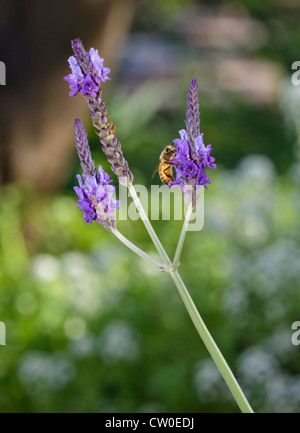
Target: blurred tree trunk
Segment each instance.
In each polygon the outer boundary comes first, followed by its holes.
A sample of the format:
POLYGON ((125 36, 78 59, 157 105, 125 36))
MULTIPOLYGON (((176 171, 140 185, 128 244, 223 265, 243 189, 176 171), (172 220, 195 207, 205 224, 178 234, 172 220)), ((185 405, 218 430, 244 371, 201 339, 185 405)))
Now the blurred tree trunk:
POLYGON ((87 103, 80 96, 68 98, 69 87, 62 77, 70 73, 67 58, 72 54, 70 40, 80 36, 87 50, 93 45, 106 60, 105 65, 112 69, 112 73, 116 68, 121 48, 129 28, 134 9, 135 0, 27 0, 23 2, 16 0, 0 0, 0 60, 6 64, 6 86, 0 86, 0 183, 23 180, 30 182, 40 191, 52 192, 62 186, 68 177, 75 157, 72 129, 74 118, 87 114, 87 103))

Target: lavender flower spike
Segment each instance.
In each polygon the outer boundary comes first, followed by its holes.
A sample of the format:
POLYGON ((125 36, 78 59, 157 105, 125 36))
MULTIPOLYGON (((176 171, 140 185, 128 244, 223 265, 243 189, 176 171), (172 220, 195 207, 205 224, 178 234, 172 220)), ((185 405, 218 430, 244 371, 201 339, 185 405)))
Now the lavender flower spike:
POLYGON ((112 170, 119 178, 120 183, 127 185, 133 182, 133 176, 123 155, 120 143, 116 137, 115 130, 115 126, 108 118, 108 110, 102 98, 102 92, 101 83, 109 79, 108 74, 111 69, 104 67, 104 60, 99 56, 98 51, 93 48, 86 52, 80 39, 74 39, 72 45, 74 56, 69 57, 69 62, 72 73, 63 78, 70 84, 70 96, 76 95, 79 92, 86 98, 90 109, 90 115, 93 121, 93 125, 98 129, 98 135, 103 146, 102 148, 107 157, 111 165, 112 170))
POLYGON ((188 90, 187 101, 187 110, 186 125, 187 131, 188 141, 191 147, 193 154, 194 148, 194 141, 197 135, 200 133, 199 128, 199 109, 198 88, 197 79, 192 79, 188 90))
POLYGON ((77 204, 84 213, 83 220, 90 224, 94 220, 102 225, 106 230, 111 231, 116 228, 115 209, 118 209, 120 202, 111 198, 116 188, 112 185, 108 184, 112 182, 109 178, 109 175, 104 171, 100 164, 97 172, 95 175, 85 178, 84 176, 76 175, 79 183, 79 187, 75 186, 74 189, 79 199, 77 204))
POLYGON ((211 182, 205 171, 206 167, 216 169, 215 159, 210 154, 212 149, 211 145, 205 146, 203 140, 203 135, 199 129, 199 112, 198 87, 196 79, 193 79, 189 87, 187 101, 187 106, 186 129, 179 130, 180 138, 173 141, 176 146, 177 150, 176 156, 172 160, 172 164, 174 164, 176 172, 176 180, 170 184, 170 188, 176 185, 180 186, 188 201, 192 200, 192 205, 196 206, 196 190, 201 186, 206 187, 211 182))
POLYGON ((83 175, 86 179, 97 174, 97 171, 95 167, 94 162, 92 159, 90 148, 88 142, 87 136, 84 128, 80 120, 81 119, 76 118, 74 122, 74 135, 78 154, 83 171, 83 175))

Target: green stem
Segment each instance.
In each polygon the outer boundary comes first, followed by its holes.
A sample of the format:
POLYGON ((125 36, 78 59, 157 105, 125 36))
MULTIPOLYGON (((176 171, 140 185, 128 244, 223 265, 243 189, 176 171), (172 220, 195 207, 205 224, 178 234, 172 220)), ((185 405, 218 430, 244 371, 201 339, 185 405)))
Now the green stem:
MULTIPOLYGON (((200 336, 226 382, 233 396, 243 413, 253 413, 252 409, 241 389, 235 377, 211 335, 208 330, 195 305, 187 289, 178 272, 170 260, 154 230, 145 212, 132 184, 129 184, 128 187, 132 197, 147 230, 161 258, 165 264, 177 288, 187 310, 200 336)), ((179 247, 181 251, 186 231, 180 236, 181 239, 179 247)))
POLYGON ((254 413, 244 394, 231 370, 211 335, 207 328, 196 307, 187 289, 178 272, 179 271, 174 270, 170 274, 178 290, 181 297, 192 320, 199 334, 227 384, 237 403, 243 413, 254 413))
POLYGON ((187 230, 192 212, 192 205, 189 205, 185 216, 185 219, 181 232, 177 246, 174 257, 173 262, 174 267, 177 268, 179 264, 180 257, 182 250, 187 230))
POLYGON ((144 259, 149 262, 160 270, 167 270, 163 264, 159 262, 151 256, 149 255, 139 248, 124 236, 116 229, 113 229, 112 232, 120 241, 138 255, 144 259))
POLYGON ((146 228, 159 254, 164 263, 169 267, 167 268, 172 268, 172 264, 170 259, 167 254, 152 226, 144 209, 138 197, 134 187, 131 183, 129 183, 128 188, 137 209, 146 228))

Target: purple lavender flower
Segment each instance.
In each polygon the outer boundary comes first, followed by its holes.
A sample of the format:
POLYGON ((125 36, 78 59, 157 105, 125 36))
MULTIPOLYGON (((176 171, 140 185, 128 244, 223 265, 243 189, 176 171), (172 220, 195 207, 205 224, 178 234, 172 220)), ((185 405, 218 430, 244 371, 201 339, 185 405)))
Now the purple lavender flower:
POLYGON ((77 204, 84 213, 83 220, 90 224, 94 220, 101 224, 105 228, 110 231, 116 227, 115 213, 115 209, 118 209, 120 202, 111 198, 116 188, 112 185, 108 184, 112 182, 109 178, 109 176, 99 164, 98 173, 92 176, 85 178, 84 176, 76 175, 79 183, 79 187, 75 186, 74 189, 79 199, 77 204))
POLYGON ((72 73, 65 77, 64 76, 64 80, 68 82, 70 84, 70 88, 71 92, 70 91, 69 96, 73 96, 77 94, 81 87, 82 81, 83 83, 84 76, 79 66, 75 57, 71 56, 68 60, 72 73))
POLYGON ((93 48, 90 49, 89 53, 85 52, 79 39, 75 39, 72 44, 74 51, 75 57, 73 56, 69 57, 68 61, 71 68, 72 73, 64 77, 64 80, 68 82, 70 86, 70 96, 74 96, 79 92, 85 96, 90 95, 92 98, 99 90, 100 81, 105 81, 109 79, 108 74, 110 73, 110 69, 104 66, 104 59, 101 58, 97 50, 93 48))
POLYGON ((79 92, 87 99, 93 124, 97 129, 100 140, 103 146, 102 148, 111 166, 112 171, 119 177, 119 182, 126 186, 133 182, 133 176, 125 159, 122 152, 121 145, 116 136, 115 125, 109 121, 107 107, 103 101, 101 83, 109 79, 108 74, 111 70, 104 66, 104 59, 101 58, 97 50, 91 48, 89 52, 85 51, 84 47, 80 39, 74 39, 72 45, 74 55, 68 59, 72 73, 63 78, 69 83, 71 89, 70 96, 74 96, 79 92))
POLYGON ((80 119, 75 119, 74 124, 74 133, 77 151, 83 171, 83 176, 77 175, 79 187, 75 186, 74 189, 79 199, 78 205, 84 212, 83 220, 90 224, 94 220, 103 225, 107 230, 111 231, 116 225, 115 217, 114 213, 115 209, 119 208, 119 201, 113 200, 112 195, 115 190, 115 186, 109 185, 112 181, 100 165, 97 172, 91 154, 86 133, 80 119))
POLYGON ((102 80, 104 82, 110 79, 108 75, 110 72, 110 68, 104 67, 104 59, 101 58, 98 52, 98 50, 93 49, 95 48, 90 48, 89 53, 89 57, 91 61, 93 68, 95 79, 98 85, 102 80))
MULTIPOLYGON (((187 107, 186 130, 179 130, 180 138, 173 141, 176 146, 177 150, 176 156, 172 160, 172 164, 174 164, 176 172, 176 180, 170 184, 170 187, 177 185, 181 187, 184 194, 186 194, 189 188, 194 193, 201 186, 207 187, 211 182, 204 170, 208 167, 214 169, 216 168, 215 159, 210 154, 212 149, 211 145, 205 146, 203 140, 203 135, 199 130, 199 111, 198 88, 196 79, 193 79, 189 87, 187 102, 187 107)), ((193 197, 193 205, 195 205, 195 201, 193 197)))

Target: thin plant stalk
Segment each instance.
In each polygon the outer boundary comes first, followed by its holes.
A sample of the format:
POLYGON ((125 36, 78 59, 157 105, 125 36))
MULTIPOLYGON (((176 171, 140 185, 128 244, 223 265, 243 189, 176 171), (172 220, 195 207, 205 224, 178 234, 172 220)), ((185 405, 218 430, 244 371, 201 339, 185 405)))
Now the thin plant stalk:
POLYGON ((187 230, 191 216, 192 212, 192 206, 193 205, 189 204, 186 213, 184 223, 182 227, 182 228, 179 239, 176 249, 174 257, 173 262, 174 267, 177 268, 180 262, 180 258, 185 238, 187 230))
POLYGON ((164 270, 165 269, 167 270, 164 265, 148 254, 146 253, 134 244, 123 235, 115 228, 116 229, 112 229, 112 233, 125 245, 134 252, 141 257, 152 264, 153 265, 160 270, 164 270))
POLYGON ((159 254, 164 263, 167 265, 168 269, 173 268, 172 262, 171 261, 167 254, 151 224, 145 211, 139 199, 134 187, 131 182, 130 184, 129 182, 128 187, 129 191, 137 209, 146 228, 159 254))
POLYGON ((188 312, 201 338, 213 359, 227 384, 238 405, 243 413, 253 413, 253 411, 231 370, 210 333, 206 326, 197 309, 188 291, 177 270, 174 269, 170 274, 176 286, 188 312))
MULTIPOLYGON (((253 413, 253 411, 230 368, 211 335, 208 330, 193 301, 189 293, 176 268, 171 262, 167 254, 159 240, 147 216, 132 184, 129 184, 128 187, 137 209, 151 238, 153 241, 161 258, 165 264, 177 288, 187 310, 201 338, 217 366, 239 407, 243 413, 253 413)), ((185 235, 186 230, 182 235, 181 249, 185 235)), ((186 213, 186 221, 188 215, 186 213)))

